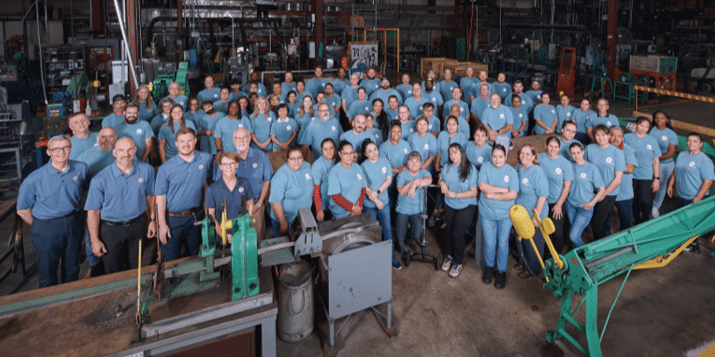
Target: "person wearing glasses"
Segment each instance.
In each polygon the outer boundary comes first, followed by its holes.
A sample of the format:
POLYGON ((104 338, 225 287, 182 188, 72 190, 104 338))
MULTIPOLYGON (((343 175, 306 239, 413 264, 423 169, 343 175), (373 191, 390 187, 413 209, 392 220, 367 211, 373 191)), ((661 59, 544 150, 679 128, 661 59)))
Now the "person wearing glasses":
POLYGON ((39 288, 58 284, 58 267, 61 263, 61 274, 59 282, 64 283, 78 280, 79 273, 79 253, 84 232, 84 227, 80 215, 82 195, 89 182, 89 170, 85 163, 69 159, 72 148, 71 140, 65 135, 57 135, 48 140, 47 153, 50 158, 49 162, 31 173, 21 184, 17 201, 17 215, 30 226, 32 240, 37 256, 37 264, 39 272, 39 288))
POLYGON ((207 182, 212 180, 214 168, 214 160, 210 154, 195 150, 197 140, 195 131, 191 128, 184 127, 177 130, 174 144, 178 153, 160 166, 158 170, 154 192, 156 196, 158 225, 158 234, 164 260, 169 261, 181 258, 181 247, 187 245, 189 256, 198 255, 201 240, 201 227, 195 224, 203 219, 203 202, 202 198, 207 182))
POLYGON ((336 142, 343 133, 343 131, 338 119, 331 117, 329 107, 327 104, 323 104, 318 107, 318 119, 310 121, 302 139, 299 133, 299 143, 303 145, 304 152, 307 152, 309 147, 312 151, 313 158, 316 159, 321 156, 321 144, 325 139, 329 138, 336 142))
POLYGON ((346 141, 341 141, 338 146, 339 160, 330 171, 328 181, 328 193, 331 197, 330 206, 330 210, 334 218, 338 219, 350 216, 356 216, 362 213, 364 200, 366 195, 366 190, 367 182, 364 171, 355 161, 355 152, 352 145, 346 141))
POLYGON ((573 143, 577 143, 583 147, 584 149, 584 145, 578 140, 574 138, 577 134, 578 127, 576 123, 572 120, 564 121, 561 127, 561 134, 558 138, 560 145, 559 155, 563 157, 572 162, 573 162, 569 149, 570 145, 573 143))
POLYGON ((416 127, 415 129, 416 124, 414 120, 412 120, 411 115, 410 109, 405 105, 400 105, 398 109, 398 119, 401 125, 402 135, 401 139, 407 141, 409 137, 412 134, 416 132, 416 127))
POLYGON ((287 162, 280 167, 271 180, 271 187, 269 201, 271 208, 271 226, 274 237, 286 236, 288 233, 288 228, 291 223, 296 217, 300 208, 310 208, 312 204, 313 184, 311 165, 304 161, 304 157, 300 147, 292 146, 287 151, 287 162))
POLYGON ((320 222, 326 220, 330 220, 332 216, 329 209, 330 196, 328 194, 328 176, 330 171, 336 163, 336 143, 331 139, 326 137, 321 144, 322 155, 314 161, 311 170, 313 181, 313 196, 316 212, 316 220, 320 222))
POLYGON ((208 215, 214 220, 217 241, 222 242, 219 218, 221 217, 224 203, 227 214, 227 219, 231 220, 237 218, 241 212, 253 212, 254 201, 251 198, 253 194, 250 182, 245 178, 236 175, 236 170, 240 160, 238 154, 232 151, 221 154, 219 161, 219 166, 221 169, 221 177, 209 186, 206 192, 206 204, 208 208, 208 215))

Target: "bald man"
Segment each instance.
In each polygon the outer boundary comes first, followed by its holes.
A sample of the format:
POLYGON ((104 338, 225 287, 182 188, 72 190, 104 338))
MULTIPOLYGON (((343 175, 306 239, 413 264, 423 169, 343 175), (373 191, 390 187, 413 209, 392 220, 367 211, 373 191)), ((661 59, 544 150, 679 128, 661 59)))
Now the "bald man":
POLYGON ((106 272, 109 274, 138 267, 138 247, 140 239, 156 237, 156 226, 154 184, 155 180, 153 167, 136 159, 136 146, 131 138, 125 137, 118 140, 113 151, 116 162, 98 173, 91 181, 85 208, 87 215, 88 228, 93 252, 97 257, 102 257, 106 272))

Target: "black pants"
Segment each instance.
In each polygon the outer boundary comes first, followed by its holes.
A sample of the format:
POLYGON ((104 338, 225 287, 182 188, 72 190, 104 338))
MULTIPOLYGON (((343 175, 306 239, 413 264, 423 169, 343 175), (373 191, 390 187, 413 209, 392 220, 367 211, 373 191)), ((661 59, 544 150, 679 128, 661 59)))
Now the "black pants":
POLYGON ((145 214, 143 214, 130 224, 126 225, 114 225, 102 220, 100 227, 100 238, 104 242, 107 252, 102 256, 105 269, 107 274, 138 268, 138 262, 139 250, 138 252, 139 241, 147 236, 148 220, 145 214))
POLYGON ((653 201, 652 184, 652 180, 643 180, 633 179, 634 198, 633 203, 633 214, 635 221, 635 225, 648 221, 652 210, 653 201))
POLYGON ((594 240, 598 240, 611 235, 610 230, 607 230, 605 223, 610 217, 616 199, 616 195, 609 196, 605 196, 603 200, 597 203, 593 208, 594 211, 591 223, 592 230, 594 235, 594 240))
POLYGON ((462 264, 465 250, 465 235, 475 216, 476 209, 476 205, 470 205, 463 209, 455 210, 445 203, 446 232, 447 242, 447 255, 453 257, 453 266, 462 264))
POLYGON ((566 219, 566 211, 562 204, 562 213, 561 218, 557 219, 554 217, 553 208, 556 204, 549 204, 549 216, 553 222, 555 227, 555 232, 551 236, 554 247, 558 254, 562 254, 564 246, 564 223, 566 219))

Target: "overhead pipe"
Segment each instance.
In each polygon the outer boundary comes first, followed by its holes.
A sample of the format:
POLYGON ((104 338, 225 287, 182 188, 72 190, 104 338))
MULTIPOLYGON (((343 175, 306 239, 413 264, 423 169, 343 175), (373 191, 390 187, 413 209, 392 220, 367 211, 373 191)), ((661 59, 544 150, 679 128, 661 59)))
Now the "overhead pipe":
POLYGON ((134 62, 128 40, 128 38, 122 13, 119 5, 118 0, 113 0, 117 14, 120 28, 122 36, 124 41, 124 45, 126 50, 129 63, 131 69, 130 72, 132 75, 133 83, 135 88, 139 88, 139 80, 136 72, 136 68, 134 62))

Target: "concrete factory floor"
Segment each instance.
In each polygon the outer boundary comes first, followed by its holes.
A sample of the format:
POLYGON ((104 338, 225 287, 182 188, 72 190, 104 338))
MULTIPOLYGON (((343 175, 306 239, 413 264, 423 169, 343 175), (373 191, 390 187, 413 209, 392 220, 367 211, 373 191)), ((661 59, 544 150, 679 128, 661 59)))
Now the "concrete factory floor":
MULTIPOLYGON (((371 310, 356 313, 350 318, 337 336, 337 351, 340 356, 580 356, 580 352, 564 340, 552 345, 547 344, 542 335, 556 326, 560 305, 550 290, 543 288, 543 277, 520 280, 512 266, 517 262, 513 253, 509 259, 506 289, 498 290, 481 282, 481 269, 475 264, 473 242, 465 258, 465 267, 458 279, 449 278, 445 272, 435 271, 434 265, 417 262, 393 273, 393 318, 398 334, 390 339, 383 330, 371 310)), ((685 252, 669 265, 661 269, 633 271, 615 307, 601 344, 604 356, 696 356, 696 350, 715 344, 715 258, 709 253, 715 250, 711 234, 700 239, 702 254, 685 252)), ((711 104, 674 99, 639 109, 650 114, 657 109, 668 110, 673 118, 713 128, 711 104)), ((26 225, 25 230, 25 246, 29 275, 24 279, 14 273, 0 285, 0 295, 36 289, 38 283, 34 252, 26 225)), ((319 333, 314 331, 306 340, 296 343, 277 342, 277 356, 321 356, 323 350, 319 333)), ((623 275, 599 286, 599 331, 603 326, 608 310, 621 285, 623 275)), ((444 239, 438 231, 427 229, 427 253, 444 255, 444 239)), ((327 324, 320 304, 316 304, 316 330, 327 332, 327 324)), ((618 116, 631 116, 631 110, 621 101, 612 107, 612 113, 618 116)), ((9 237, 11 222, 7 220, 0 225, 0 237, 9 237)), ((676 208, 674 200, 666 198, 662 214, 676 208)), ((586 344, 585 337, 572 326, 568 329, 581 343, 586 344)), ((584 322, 584 311, 582 307, 576 315, 577 320, 584 322)), ((87 262, 82 264, 81 277, 88 272, 87 262)), ((586 242, 592 241, 589 227, 584 236, 586 242)), ((3 263, 0 268, 3 273, 9 264, 3 263)), ((414 252, 419 247, 414 243, 410 248, 414 252)), ((343 323, 342 319, 337 322, 337 329, 343 323)), ((615 218, 612 226, 619 226, 615 218)))

